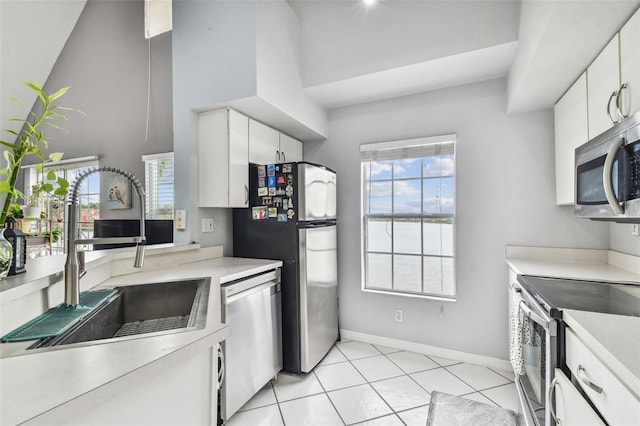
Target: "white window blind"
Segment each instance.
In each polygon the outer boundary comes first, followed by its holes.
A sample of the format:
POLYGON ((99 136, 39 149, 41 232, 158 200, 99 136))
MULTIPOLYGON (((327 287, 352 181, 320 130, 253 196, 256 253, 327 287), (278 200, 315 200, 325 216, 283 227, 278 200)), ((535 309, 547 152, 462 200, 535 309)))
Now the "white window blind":
POLYGON ((456 297, 455 282, 454 232, 455 214, 455 150, 456 134, 434 137, 361 145, 362 189, 362 243, 363 289, 369 291, 452 300, 456 297))
POLYGON ((174 157, 173 152, 167 153, 148 155, 142 157, 145 164, 146 202, 146 219, 173 219, 174 203, 174 157))

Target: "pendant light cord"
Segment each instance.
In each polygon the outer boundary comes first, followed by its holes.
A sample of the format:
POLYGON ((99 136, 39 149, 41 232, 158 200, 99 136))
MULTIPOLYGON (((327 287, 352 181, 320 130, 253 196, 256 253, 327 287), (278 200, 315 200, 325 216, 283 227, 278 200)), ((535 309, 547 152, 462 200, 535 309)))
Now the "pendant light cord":
POLYGON ((148 142, 149 126, 150 109, 151 83, 151 38, 148 39, 148 69, 147 94, 146 117, 145 142, 146 143, 148 142))

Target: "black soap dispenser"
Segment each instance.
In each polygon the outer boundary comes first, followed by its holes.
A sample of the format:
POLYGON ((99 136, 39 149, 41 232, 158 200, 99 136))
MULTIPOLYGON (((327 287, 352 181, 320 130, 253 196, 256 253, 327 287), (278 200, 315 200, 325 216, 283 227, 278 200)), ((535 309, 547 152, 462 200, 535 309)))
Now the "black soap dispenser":
POLYGON ((15 275, 26 272, 26 239, 23 232, 15 227, 16 219, 10 216, 6 220, 5 224, 6 228, 3 235, 11 244, 13 248, 13 254, 11 266, 7 275, 15 275))

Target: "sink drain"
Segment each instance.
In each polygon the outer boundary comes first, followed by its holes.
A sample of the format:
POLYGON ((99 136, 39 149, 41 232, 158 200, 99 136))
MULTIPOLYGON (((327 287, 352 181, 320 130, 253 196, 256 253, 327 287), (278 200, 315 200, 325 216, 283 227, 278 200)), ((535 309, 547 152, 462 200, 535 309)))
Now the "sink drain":
POLYGON ((171 317, 156 319, 133 322, 123 324, 114 335, 113 337, 120 337, 169 330, 183 328, 187 327, 189 319, 189 315, 183 315, 181 316, 171 317))

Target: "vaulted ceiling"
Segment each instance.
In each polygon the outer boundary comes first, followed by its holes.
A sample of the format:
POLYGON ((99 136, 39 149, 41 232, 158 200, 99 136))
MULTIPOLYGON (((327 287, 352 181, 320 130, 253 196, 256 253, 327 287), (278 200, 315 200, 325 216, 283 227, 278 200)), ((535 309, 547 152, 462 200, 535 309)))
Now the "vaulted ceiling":
MULTIPOLYGON (((550 108, 638 7, 640 0, 381 0, 368 9, 360 0, 287 0, 299 19, 301 31, 299 66, 304 93, 323 107, 331 108, 502 77, 508 78, 508 110, 514 112, 550 108)), ((0 121, 3 125, 19 111, 6 97, 10 95, 29 101, 21 96, 30 94, 19 84, 22 79, 45 81, 87 0, 55 0, 41 1, 1 0, 0 5, 1 32, 0 83, 0 121)))

